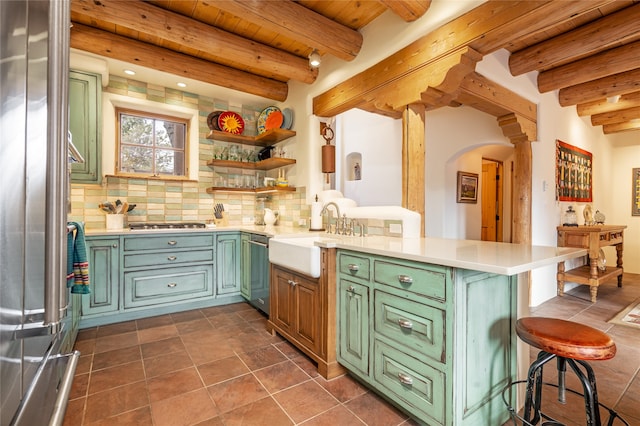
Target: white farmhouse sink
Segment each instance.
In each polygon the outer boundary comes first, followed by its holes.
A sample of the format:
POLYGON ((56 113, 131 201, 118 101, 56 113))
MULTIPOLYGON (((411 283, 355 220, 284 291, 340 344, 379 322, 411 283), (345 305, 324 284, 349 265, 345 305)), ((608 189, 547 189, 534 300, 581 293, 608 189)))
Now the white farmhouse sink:
POLYGON ((312 237, 274 238, 269 240, 269 261, 275 264, 314 278, 319 278, 321 269, 320 264, 320 247, 314 245, 315 241, 320 241, 324 238, 317 236, 312 237))

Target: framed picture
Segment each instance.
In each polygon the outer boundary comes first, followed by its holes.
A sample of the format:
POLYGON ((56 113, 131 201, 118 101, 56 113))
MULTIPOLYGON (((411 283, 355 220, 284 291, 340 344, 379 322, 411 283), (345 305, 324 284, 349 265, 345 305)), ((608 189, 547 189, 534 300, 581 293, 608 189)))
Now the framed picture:
POLYGON ((632 171, 632 216, 640 216, 640 168, 633 168, 632 171))
POLYGON ((457 174, 457 203, 477 203, 478 187, 478 174, 458 171, 457 174))
POLYGON ((556 199, 560 201, 592 202, 592 173, 593 161, 591 153, 556 139, 556 199))

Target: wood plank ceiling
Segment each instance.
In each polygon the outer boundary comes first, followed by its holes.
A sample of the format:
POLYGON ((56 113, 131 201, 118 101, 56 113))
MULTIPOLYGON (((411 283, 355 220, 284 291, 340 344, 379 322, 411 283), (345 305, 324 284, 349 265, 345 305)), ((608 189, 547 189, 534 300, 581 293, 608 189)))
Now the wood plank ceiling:
MULTIPOLYGON (((380 0, 376 1, 340 0, 261 1, 253 0, 71 0, 71 46, 80 50, 280 101, 287 98, 289 79, 313 85, 318 71, 309 67, 307 57, 316 48, 322 56, 330 55, 351 62, 359 53, 363 38, 358 31, 389 9, 409 23, 428 12, 431 1, 411 0, 380 0)), ((560 104, 564 106, 576 105, 579 116, 590 116, 593 126, 602 126, 605 134, 640 129, 640 0, 585 0, 564 2, 567 12, 582 8, 580 13, 568 12, 565 20, 540 16, 538 21, 550 23, 520 30, 516 42, 507 36, 503 45, 494 45, 492 50, 504 48, 511 52, 509 67, 514 76, 538 70, 538 87, 541 92, 557 90, 560 104), (619 96, 616 104, 606 99, 619 96)))

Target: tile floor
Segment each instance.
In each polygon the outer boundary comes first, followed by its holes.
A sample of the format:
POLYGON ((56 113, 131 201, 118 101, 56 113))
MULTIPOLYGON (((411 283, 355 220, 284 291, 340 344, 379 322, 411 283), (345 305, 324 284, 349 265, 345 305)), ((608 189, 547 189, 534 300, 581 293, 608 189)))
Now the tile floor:
MULTIPOLYGON (((136 425, 224 425, 269 426, 292 425, 412 425, 416 423, 347 376, 328 381, 318 376, 313 363, 304 355, 278 336, 273 337, 265 331, 265 317, 246 303, 202 309, 81 330, 75 347, 82 353, 76 373, 64 422, 65 426, 136 425)), ((580 321, 608 332, 618 344, 618 354, 613 360, 595 363, 600 400, 623 414, 630 425, 640 425, 640 329, 609 325, 606 321, 640 295, 640 275, 625 274, 625 287, 619 289, 614 282, 600 286, 597 304, 590 304, 588 287, 580 286, 562 298, 557 297, 532 310, 532 315, 549 316, 580 321)), ((570 403, 557 411, 568 426, 581 425, 585 421, 565 420, 565 414, 580 410, 581 403, 574 404, 570 403)), ((550 368, 544 375, 554 374, 550 368)))

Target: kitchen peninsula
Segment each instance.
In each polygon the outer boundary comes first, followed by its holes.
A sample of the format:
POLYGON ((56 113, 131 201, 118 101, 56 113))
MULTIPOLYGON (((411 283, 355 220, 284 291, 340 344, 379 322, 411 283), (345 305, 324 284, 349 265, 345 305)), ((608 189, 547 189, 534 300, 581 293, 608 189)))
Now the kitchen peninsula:
MULTIPOLYGON (((513 328, 517 315, 518 284, 517 274, 585 255, 587 250, 579 248, 546 247, 476 241, 427 238, 403 238, 376 236, 358 237, 312 233, 300 228, 249 226, 164 232, 152 230, 138 233, 126 230, 119 233, 91 231, 87 240, 109 238, 124 248, 122 241, 156 238, 197 243, 194 252, 204 255, 210 252, 202 246, 203 238, 213 242, 223 237, 228 241, 240 237, 242 232, 259 233, 273 238, 318 236, 315 245, 336 249, 336 279, 328 285, 336 295, 337 359, 353 375, 422 422, 432 425, 494 425, 506 421, 507 412, 501 397, 502 388, 517 378, 516 338, 513 328)), ((193 286, 199 293, 194 304, 220 304, 238 300, 240 290, 220 293, 215 273, 204 297, 200 287, 193 286)), ((112 317, 136 315, 157 315, 168 309, 189 309, 183 294, 176 305, 156 306, 151 310, 136 306, 112 312, 112 317)), ((204 264, 197 268, 206 271, 211 258, 219 260, 217 243, 209 257, 187 260, 204 264)), ((191 249, 184 248, 184 255, 189 256, 191 249)), ((127 295, 131 293, 121 289, 118 294, 127 295)), ((135 260, 142 253, 132 252, 135 260)), ((118 276, 122 278, 127 271, 120 271, 118 276)), ((134 273, 141 273, 136 265, 134 273)))

